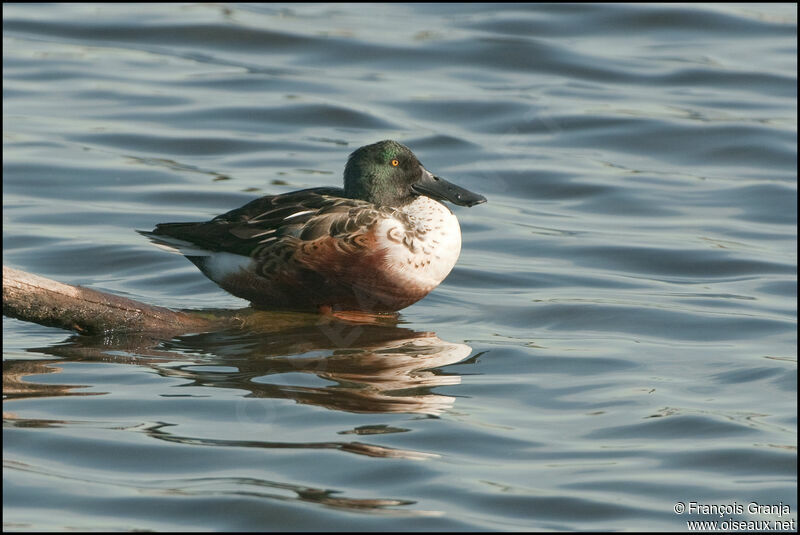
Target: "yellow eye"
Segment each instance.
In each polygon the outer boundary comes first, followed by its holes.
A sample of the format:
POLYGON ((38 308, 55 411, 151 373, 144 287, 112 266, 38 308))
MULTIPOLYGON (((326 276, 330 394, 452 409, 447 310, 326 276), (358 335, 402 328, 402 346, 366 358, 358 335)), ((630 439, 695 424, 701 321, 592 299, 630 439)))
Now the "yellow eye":
POLYGON ((399 161, 397 159, 393 159, 391 162, 391 165, 395 167, 397 167, 399 165, 399 161))

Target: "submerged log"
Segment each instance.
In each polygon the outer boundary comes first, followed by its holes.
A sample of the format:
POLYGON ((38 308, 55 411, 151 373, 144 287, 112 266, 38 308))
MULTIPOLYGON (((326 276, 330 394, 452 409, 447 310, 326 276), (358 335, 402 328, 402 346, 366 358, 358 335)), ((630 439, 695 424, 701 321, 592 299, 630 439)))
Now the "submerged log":
POLYGON ((210 310, 176 310, 147 304, 134 300, 79 286, 72 286, 26 272, 3 266, 3 314, 16 319, 69 330, 88 335, 137 334, 156 339, 164 339, 183 334, 217 331, 230 328, 262 333, 280 333, 286 329, 312 326, 326 330, 330 336, 336 338, 343 325, 362 324, 397 325, 397 314, 374 314, 355 312, 336 312, 322 315, 315 313, 296 311, 260 310, 250 307, 233 310, 214 309, 210 310))
POLYGON ((99 334, 116 332, 184 333, 205 331, 223 326, 231 320, 200 314, 194 314, 146 304, 130 299, 78 286, 73 286, 7 267, 3 265, 3 314, 10 317, 43 325, 72 330, 82 334, 99 334))

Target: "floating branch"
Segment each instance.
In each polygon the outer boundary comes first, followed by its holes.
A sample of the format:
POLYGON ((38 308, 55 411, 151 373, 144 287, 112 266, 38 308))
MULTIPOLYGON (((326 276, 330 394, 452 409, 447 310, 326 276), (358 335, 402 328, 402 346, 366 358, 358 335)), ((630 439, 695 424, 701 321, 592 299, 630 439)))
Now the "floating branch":
MULTIPOLYGON (((72 286, 26 272, 3 266, 3 314, 10 317, 47 326, 57 327, 88 335, 137 333, 160 339, 170 338, 182 334, 216 331, 232 328, 267 334, 277 334, 293 328, 315 327, 323 331, 340 346, 347 345, 347 340, 340 338, 340 331, 348 326, 366 324, 396 326, 397 314, 373 314, 357 312, 335 312, 322 315, 308 312, 260 310, 250 307, 232 310, 220 309, 182 311, 150 305, 134 300, 79 286, 72 286)), ((360 331, 347 330, 348 336, 360 331)))
POLYGON ((150 305, 133 300, 78 286, 72 286, 32 274, 3 266, 3 314, 21 320, 75 331, 82 334, 99 334, 111 332, 187 333, 205 331, 230 324, 230 318, 220 318, 198 313, 188 313, 150 305))

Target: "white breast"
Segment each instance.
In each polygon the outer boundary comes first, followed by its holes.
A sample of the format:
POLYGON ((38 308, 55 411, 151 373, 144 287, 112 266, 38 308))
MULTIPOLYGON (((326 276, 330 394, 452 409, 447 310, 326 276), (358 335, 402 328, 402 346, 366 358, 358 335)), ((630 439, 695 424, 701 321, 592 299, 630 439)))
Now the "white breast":
POLYGON ((388 266, 398 283, 411 285, 432 290, 449 274, 459 257, 461 246, 461 233, 457 218, 446 206, 425 196, 419 196, 416 200, 401 209, 413 223, 416 232, 407 233, 404 223, 397 219, 386 219, 379 224, 377 234, 380 246, 388 248, 387 260, 388 266))

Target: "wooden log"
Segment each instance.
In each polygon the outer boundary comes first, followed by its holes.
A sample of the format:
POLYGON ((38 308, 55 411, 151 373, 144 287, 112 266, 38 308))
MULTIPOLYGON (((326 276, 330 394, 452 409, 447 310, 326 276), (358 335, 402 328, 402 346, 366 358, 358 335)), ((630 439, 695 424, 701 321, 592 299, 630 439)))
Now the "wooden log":
POLYGON ((229 321, 205 315, 188 313, 150 305, 133 300, 78 286, 72 286, 18 270, 3 266, 3 315, 48 326, 58 327, 84 334, 95 334, 129 332, 142 332, 171 334, 209 331, 222 326, 229 321))

